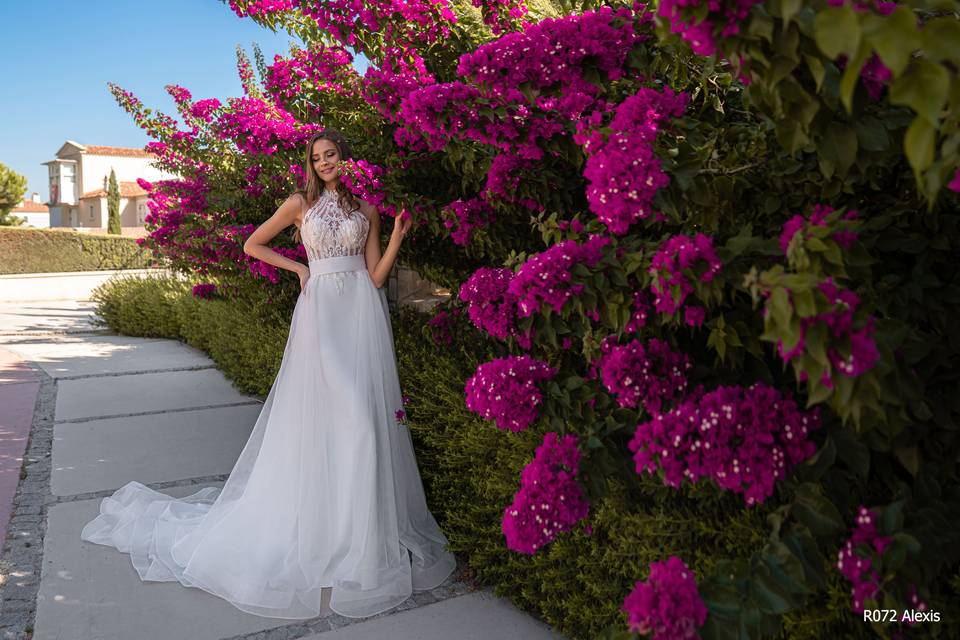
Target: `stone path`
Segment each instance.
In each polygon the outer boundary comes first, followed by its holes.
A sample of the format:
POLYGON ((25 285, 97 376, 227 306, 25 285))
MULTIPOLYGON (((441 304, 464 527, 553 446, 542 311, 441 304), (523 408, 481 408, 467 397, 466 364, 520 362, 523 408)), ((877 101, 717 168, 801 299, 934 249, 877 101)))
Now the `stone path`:
POLYGON ((336 616, 302 622, 252 616, 201 590, 174 583, 141 582, 126 553, 80 540, 80 528, 97 514, 101 499, 132 479, 174 496, 184 496, 207 486, 222 486, 253 426, 264 399, 239 394, 205 354, 177 341, 118 336, 99 326, 91 303, 82 299, 0 304, 0 523, 7 526, 0 568, 0 639, 138 640, 142 639, 345 640, 375 638, 438 640, 447 638, 562 639, 553 629, 471 582, 463 565, 446 583, 430 591, 418 593, 394 610, 361 621, 336 616))

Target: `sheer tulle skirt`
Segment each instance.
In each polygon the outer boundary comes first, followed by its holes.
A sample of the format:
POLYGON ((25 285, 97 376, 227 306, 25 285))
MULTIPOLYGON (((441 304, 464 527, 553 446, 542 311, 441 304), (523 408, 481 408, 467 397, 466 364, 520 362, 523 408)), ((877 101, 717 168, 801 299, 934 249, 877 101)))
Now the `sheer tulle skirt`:
POLYGON ((267 617, 305 619, 319 616, 322 587, 332 587, 330 609, 347 617, 366 617, 392 608, 407 599, 413 590, 431 589, 444 581, 456 567, 453 555, 444 549, 447 542, 427 506, 409 431, 395 416, 402 403, 385 292, 373 285, 360 254, 310 261, 311 276, 296 305, 280 369, 246 444, 222 489, 210 487, 178 500, 133 480, 101 502, 100 515, 82 529, 81 539, 126 551, 142 580, 177 581, 224 598, 242 611, 267 617))

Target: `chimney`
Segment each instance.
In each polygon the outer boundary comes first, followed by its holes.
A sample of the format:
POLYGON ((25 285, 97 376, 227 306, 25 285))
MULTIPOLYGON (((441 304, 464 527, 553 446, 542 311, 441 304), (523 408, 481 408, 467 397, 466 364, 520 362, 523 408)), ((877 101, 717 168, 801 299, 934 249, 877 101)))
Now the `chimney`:
POLYGON ((36 203, 40 203, 41 202, 40 195, 38 192, 32 192, 31 200, 36 203))

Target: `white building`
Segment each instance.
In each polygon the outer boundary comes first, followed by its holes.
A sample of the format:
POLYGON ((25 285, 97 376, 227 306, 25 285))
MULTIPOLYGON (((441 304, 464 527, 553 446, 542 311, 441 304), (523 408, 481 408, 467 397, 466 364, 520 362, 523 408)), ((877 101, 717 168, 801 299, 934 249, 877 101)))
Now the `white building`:
POLYGON ((70 227, 80 230, 95 230, 105 232, 108 226, 107 191, 110 170, 114 170, 120 191, 120 216, 123 235, 144 235, 144 218, 147 213, 147 193, 135 182, 139 177, 150 182, 177 177, 152 166, 156 156, 141 149, 80 144, 68 139, 56 154, 55 159, 44 163, 48 167, 50 191, 49 208, 49 226, 54 227, 70 227))
POLYGON ((22 204, 13 209, 10 213, 14 216, 26 219, 24 227, 45 228, 50 226, 50 219, 48 207, 41 202, 40 194, 33 191, 30 198, 24 198, 22 204))

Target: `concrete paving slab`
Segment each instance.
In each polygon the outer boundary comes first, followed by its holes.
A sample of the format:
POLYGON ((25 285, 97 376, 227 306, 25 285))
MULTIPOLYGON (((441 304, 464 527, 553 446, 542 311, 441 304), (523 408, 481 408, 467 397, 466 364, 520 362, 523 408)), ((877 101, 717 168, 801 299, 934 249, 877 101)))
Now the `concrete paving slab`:
POLYGON ((51 377, 60 378, 71 376, 106 374, 206 366, 213 366, 214 362, 201 351, 180 342, 166 339, 143 338, 113 335, 81 335, 29 336, 7 338, 4 347, 41 366, 51 377))
POLYGON ((102 329, 94 323, 98 317, 95 312, 96 303, 90 301, 72 300, 56 300, 12 303, 0 301, 0 341, 7 334, 23 332, 66 331, 87 331, 102 329))
POLYGON ((263 405, 259 402, 255 404, 207 409, 179 411, 69 423, 55 424, 52 450, 51 493, 60 496, 116 489, 134 479, 145 484, 230 473, 249 436, 263 405))
MULTIPOLYGON (((129 640, 174 639, 211 640, 260 631, 289 624, 289 620, 264 618, 242 612, 224 600, 198 588, 186 587, 177 582, 142 582, 131 564, 129 555, 106 546, 80 540, 81 528, 99 513, 100 498, 56 504, 49 508, 44 547, 42 574, 38 595, 33 640, 129 640)), ((163 493, 178 497, 191 494, 206 486, 222 486, 222 483, 208 483, 183 487, 164 489, 163 493)))
POLYGON ((385 638, 392 640, 526 640, 564 640, 564 636, 559 634, 549 626, 520 610, 506 599, 494 597, 489 591, 478 591, 405 611, 385 614, 344 627, 306 637, 302 640, 369 640, 385 638))
POLYGON ((73 420, 94 417, 115 416, 152 411, 207 407, 257 400, 238 392, 220 370, 214 369, 195 370, 70 379, 61 381, 58 385, 55 415, 55 421, 73 420))

